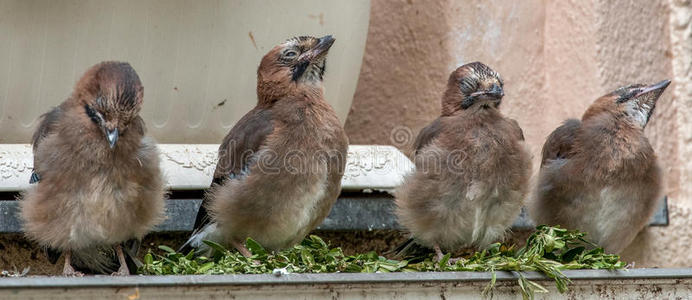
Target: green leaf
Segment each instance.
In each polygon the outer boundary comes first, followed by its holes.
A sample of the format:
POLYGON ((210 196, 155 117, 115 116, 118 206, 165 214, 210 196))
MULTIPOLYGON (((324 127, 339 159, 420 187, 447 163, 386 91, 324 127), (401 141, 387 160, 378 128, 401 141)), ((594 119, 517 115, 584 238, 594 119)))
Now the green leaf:
POLYGON ((490 281, 485 287, 482 292, 482 296, 488 298, 492 299, 493 297, 493 293, 496 283, 496 272, 493 270, 489 271, 491 272, 492 276, 490 281))
POLYGON ((176 254, 176 251, 173 249, 165 245, 159 245, 158 248, 170 254, 176 254))
POLYGON ((328 246, 324 241, 324 240, 319 237, 315 235, 310 235, 310 237, 309 237, 313 242, 318 244, 321 247, 319 248, 327 249, 328 247, 328 246))
POLYGON ((549 293, 549 291, 541 285, 535 282, 528 280, 527 279, 527 283, 532 286, 532 292, 534 293, 538 292, 539 293, 549 293))
POLYGON ((264 256, 267 255, 267 251, 260 244, 254 240, 250 238, 247 238, 246 242, 246 246, 250 252, 254 255, 260 256, 264 256))
POLYGON ((626 265, 617 255, 605 253, 601 247, 586 251, 583 245, 592 245, 582 232, 541 225, 528 237, 524 247, 518 249, 498 243, 489 245, 486 249, 460 258, 455 264, 449 265, 451 254, 446 254, 441 261, 437 262, 433 253, 425 253, 402 260, 394 260, 383 257, 372 251, 345 256, 339 247, 330 248, 329 244, 317 236, 311 235, 292 248, 270 253, 254 240, 248 239, 245 243, 254 256, 249 259, 234 251, 229 251, 221 245, 210 241, 204 241, 214 252, 213 258, 195 257, 194 251, 184 254, 176 252, 169 247, 163 245, 159 247, 164 253, 160 255, 150 252, 144 256, 145 264, 138 268, 139 273, 152 275, 183 274, 266 274, 277 268, 285 268, 292 273, 355 272, 418 272, 441 271, 468 271, 489 272, 493 274, 489 284, 484 288, 483 293, 491 296, 495 285, 497 271, 518 271, 520 276, 518 282, 522 297, 530 300, 536 292, 546 292, 544 287, 523 277, 522 271, 539 271, 554 281, 558 291, 565 292, 571 280, 563 275, 562 270, 579 269, 622 269, 626 265))
POLYGON ((314 258, 310 252, 306 249, 301 249, 301 256, 302 262, 308 266, 313 266, 311 265, 315 264, 314 258))
POLYGON ((518 284, 520 288, 522 295, 522 299, 524 300, 533 299, 533 293, 529 290, 528 285, 526 282, 526 280, 522 274, 520 273, 518 280, 518 284))
POLYGON ((223 253, 227 252, 227 249, 223 246, 213 241, 209 240, 203 240, 203 243, 210 247, 211 248, 218 253, 223 253))
POLYGON ((199 267, 196 271, 197 274, 203 274, 207 272, 207 271, 211 269, 215 266, 214 262, 208 262, 199 267))
POLYGON ((569 250, 562 255, 561 260, 563 263, 567 263, 571 262, 579 255, 585 250, 585 247, 581 246, 569 250))
POLYGON ((443 271, 447 269, 448 269, 448 263, 451 257, 451 253, 446 253, 438 263, 438 268, 443 271))

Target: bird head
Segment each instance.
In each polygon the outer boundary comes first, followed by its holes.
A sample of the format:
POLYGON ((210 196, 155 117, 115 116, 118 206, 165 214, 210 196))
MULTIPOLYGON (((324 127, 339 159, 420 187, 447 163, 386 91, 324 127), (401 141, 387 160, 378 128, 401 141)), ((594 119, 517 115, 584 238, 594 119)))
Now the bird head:
POLYGON ((443 114, 450 114, 456 111, 468 109, 473 107, 486 108, 498 108, 504 95, 503 86, 503 81, 499 74, 484 64, 479 62, 473 62, 460 67, 451 73, 448 82, 447 89, 443 98, 443 114))
POLYGON ((325 70, 327 54, 335 39, 330 35, 319 38, 308 36, 302 36, 289 39, 283 43, 276 46, 263 57, 258 69, 258 76, 257 91, 260 102, 273 102, 301 87, 322 88, 322 81, 325 70))
POLYGON ((657 101, 670 83, 670 80, 664 80, 653 85, 636 84, 630 85, 619 88, 610 93, 603 96, 596 100, 592 106, 586 111, 582 119, 584 120, 604 112, 614 113, 616 117, 621 117, 631 124, 640 128, 644 128, 648 122, 654 110, 657 101))
POLYGON ((82 110, 86 126, 101 134, 111 149, 115 147, 119 138, 127 129, 130 123, 139 113, 143 99, 143 88, 140 80, 136 72, 128 63, 120 62, 102 62, 89 69, 82 77, 77 84, 73 98, 77 105, 77 109, 82 110))

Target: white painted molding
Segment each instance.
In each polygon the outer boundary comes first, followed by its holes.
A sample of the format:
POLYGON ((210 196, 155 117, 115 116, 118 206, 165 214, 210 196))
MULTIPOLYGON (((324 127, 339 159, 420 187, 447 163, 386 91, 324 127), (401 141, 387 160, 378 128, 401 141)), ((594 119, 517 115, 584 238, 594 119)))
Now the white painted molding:
MULTIPOLYGON (((346 169, 342 182, 342 190, 360 191, 365 189, 391 191, 402 181, 404 175, 415 168, 412 162, 396 148, 391 146, 367 145, 349 145, 346 169)), ((218 148, 218 144, 159 144, 161 159, 161 165, 169 188, 175 190, 205 189, 209 187, 215 167, 218 148)), ((30 144, 0 144, 0 191, 19 191, 28 188, 33 164, 32 150, 30 144)))

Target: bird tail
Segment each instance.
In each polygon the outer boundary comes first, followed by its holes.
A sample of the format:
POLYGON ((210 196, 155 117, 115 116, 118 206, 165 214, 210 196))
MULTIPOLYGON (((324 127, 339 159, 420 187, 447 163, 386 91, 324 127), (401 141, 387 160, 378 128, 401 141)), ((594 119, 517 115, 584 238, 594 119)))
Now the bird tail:
POLYGON ((398 258, 404 257, 410 248, 415 245, 415 240, 412 238, 407 239, 407 240, 400 244, 393 250, 387 253, 388 254, 394 254, 395 257, 398 258))
POLYGON ((217 242, 221 240, 218 232, 216 223, 208 223, 201 228, 197 230, 193 231, 190 237, 177 251, 183 254, 187 254, 194 250, 196 255, 209 255, 212 249, 202 241, 209 240, 217 242))
MULTIPOLYGON (((82 249, 73 251, 71 263, 75 269, 81 272, 89 274, 111 274, 119 269, 119 260, 113 247, 105 247, 101 246, 82 249)), ((138 253, 141 243, 139 239, 133 239, 122 243, 123 251, 128 268, 132 274, 136 273, 138 269, 142 264, 137 258, 138 253)), ((55 264, 62 252, 52 248, 47 248, 45 251, 48 258, 51 263, 55 264)))
POLYGON ((433 250, 420 244, 416 242, 414 238, 410 238, 398 246, 393 250, 388 253, 394 253, 394 258, 401 259, 406 259, 411 262, 417 260, 422 260, 429 256, 433 251, 433 250))
POLYGON ((44 252, 47 258, 51 264, 56 264, 58 260, 62 253, 60 250, 54 248, 46 247, 45 249, 44 247, 44 252))
POLYGON ((118 261, 114 249, 111 247, 98 247, 86 248, 72 251, 72 256, 71 261, 72 265, 75 269, 88 274, 110 274, 118 270, 118 261))

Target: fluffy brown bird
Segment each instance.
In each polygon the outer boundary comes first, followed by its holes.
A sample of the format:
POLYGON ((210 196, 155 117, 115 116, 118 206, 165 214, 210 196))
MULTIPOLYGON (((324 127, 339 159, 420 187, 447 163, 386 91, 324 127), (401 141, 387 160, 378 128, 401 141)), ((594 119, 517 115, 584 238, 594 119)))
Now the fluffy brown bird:
POLYGON ((158 152, 154 141, 145 136, 145 124, 138 114, 142 105, 143 87, 135 70, 126 62, 102 62, 90 68, 77 83, 72 95, 64 102, 41 117, 40 124, 33 137, 34 171, 31 182, 38 183, 23 193, 20 205, 26 236, 49 249, 49 257, 54 263, 62 251, 65 255, 64 275, 82 275, 73 268, 105 273, 114 271, 119 263, 116 275, 129 275, 125 256, 137 254, 123 251, 123 243, 134 239, 135 244, 162 219, 164 200, 163 182, 159 168, 158 152))
POLYGON ((653 112, 658 99, 670 82, 666 80, 649 86, 637 84, 620 88, 596 100, 583 115, 581 121, 574 119, 568 120, 549 135, 542 151, 542 163, 530 215, 540 224, 559 225, 568 228, 581 230, 589 233, 590 238, 611 253, 618 253, 631 243, 637 234, 648 222, 657 206, 661 189, 661 176, 655 153, 643 131, 653 112))
POLYGON ((332 108, 324 99, 322 79, 325 71, 325 58, 334 41, 330 35, 320 38, 303 36, 290 39, 272 49, 263 58, 257 71, 257 106, 249 112, 235 125, 224 139, 219 149, 219 159, 210 191, 198 213, 194 232, 180 251, 187 252, 192 248, 205 248, 202 240, 210 240, 235 247, 246 256, 251 255, 243 243, 249 236, 268 249, 275 250, 289 247, 297 243, 326 218, 340 191, 340 184, 345 166, 348 140, 332 108), (210 211, 211 219, 206 215, 210 211))
POLYGON ((395 193, 399 223, 411 233, 414 241, 435 249, 439 260, 442 256, 441 249, 454 250, 469 246, 483 247, 502 238, 519 213, 528 188, 530 173, 530 156, 525 148, 522 130, 514 120, 504 117, 498 109, 503 97, 503 82, 498 73, 478 61, 461 66, 451 73, 442 101, 442 115, 420 132, 414 144, 416 171, 407 177, 395 193))

